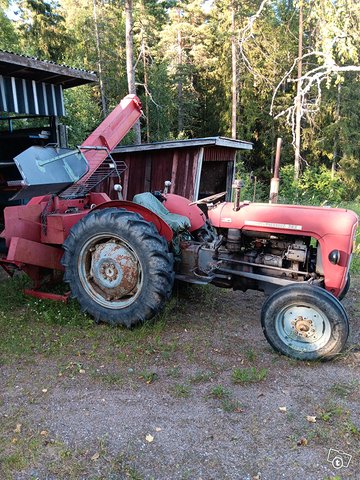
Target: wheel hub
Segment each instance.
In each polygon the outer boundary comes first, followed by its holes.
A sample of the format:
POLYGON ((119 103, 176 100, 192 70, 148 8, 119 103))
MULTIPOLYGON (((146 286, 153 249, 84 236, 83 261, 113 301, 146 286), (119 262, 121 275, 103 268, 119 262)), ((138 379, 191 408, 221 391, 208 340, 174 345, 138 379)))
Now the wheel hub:
POLYGON ((123 244, 118 243, 115 238, 103 244, 97 245, 94 249, 91 256, 91 261, 90 276, 93 282, 106 296, 108 300, 120 299, 125 296, 130 296, 135 289, 138 283, 139 270, 137 260, 131 251, 123 244))
POLYGON ((119 273, 115 264, 113 263, 104 262, 101 266, 100 268, 100 272, 103 278, 104 279, 109 281, 110 283, 114 281, 118 278, 119 273))
POLYGON ((281 340, 295 350, 303 352, 305 351, 309 352, 317 350, 326 344, 330 338, 331 332, 329 321, 326 316, 319 310, 309 305, 289 305, 278 312, 275 322, 275 327, 278 335, 281 340))
POLYGON ((311 337, 315 332, 315 327, 314 329, 312 320, 305 318, 302 316, 298 316, 296 319, 291 322, 293 328, 296 334, 301 336, 304 337, 311 337))

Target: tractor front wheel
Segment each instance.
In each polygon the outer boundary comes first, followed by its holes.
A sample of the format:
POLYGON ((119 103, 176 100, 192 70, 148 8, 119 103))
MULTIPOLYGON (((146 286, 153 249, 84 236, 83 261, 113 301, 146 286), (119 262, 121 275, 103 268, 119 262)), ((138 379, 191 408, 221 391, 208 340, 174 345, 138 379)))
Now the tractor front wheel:
POLYGON ((337 298, 322 288, 308 285, 290 285, 277 290, 267 299, 262 308, 261 319, 262 326, 265 336, 271 345, 276 351, 293 358, 303 360, 330 359, 342 350, 346 342, 349 331, 348 317, 342 305, 337 298))
POLYGON ((62 262, 65 268, 65 281, 70 285, 72 296, 76 298, 84 310, 94 317, 96 321, 102 321, 114 325, 124 325, 128 327, 148 320, 157 314, 171 294, 173 282, 173 257, 168 251, 167 243, 159 234, 153 224, 146 221, 138 214, 121 209, 110 208, 90 213, 73 226, 63 246, 65 251, 62 262))

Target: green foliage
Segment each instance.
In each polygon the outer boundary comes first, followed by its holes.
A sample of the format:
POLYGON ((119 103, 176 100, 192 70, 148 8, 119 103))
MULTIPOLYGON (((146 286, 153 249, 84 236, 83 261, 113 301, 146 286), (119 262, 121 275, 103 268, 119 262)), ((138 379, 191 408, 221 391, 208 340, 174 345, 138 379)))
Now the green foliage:
MULTIPOLYGON (((353 253, 352 261, 351 266, 351 273, 358 274, 360 273, 360 229, 358 228, 355 238, 355 247, 353 253)), ((356 201, 358 202, 346 202, 341 204, 341 207, 346 208, 355 212, 358 216, 360 219, 360 201, 356 201)))
POLYGON ((69 142, 69 146, 74 147, 82 143, 85 138, 94 130, 101 120, 101 114, 98 99, 92 87, 86 86, 81 86, 73 89, 69 89, 64 92, 65 105, 66 115, 67 115, 66 122, 69 126, 68 132, 69 142))
POLYGON ((5 9, 8 7, 8 2, 2 0, 0 3, 0 33, 1 31, 0 40, 0 49, 8 50, 13 51, 18 51, 18 39, 16 34, 16 30, 13 22, 7 17, 5 9))
POLYGON ((246 171, 246 169, 243 160, 237 160, 236 164, 236 168, 235 177, 242 180, 243 184, 241 191, 241 200, 253 201, 260 202, 267 202, 269 197, 269 187, 259 180, 257 176, 252 172, 246 171))
POLYGON ((66 50, 72 46, 72 39, 68 34, 65 27, 65 20, 62 14, 58 1, 46 2, 39 0, 20 0, 19 5, 20 17, 22 21, 19 26, 19 29, 22 33, 21 44, 23 52, 44 59, 60 62, 64 57, 66 50))
POLYGON ((340 174, 336 173, 332 176, 332 172, 323 165, 312 167, 307 167, 298 181, 294 180, 294 167, 291 165, 287 165, 281 168, 280 177, 280 189, 279 193, 280 203, 292 203, 310 205, 323 205, 336 206, 342 201, 346 199, 349 194, 348 188, 346 184, 343 180, 340 174))
MULTIPOLYGON (((360 102, 360 84, 357 72, 341 72, 328 78, 321 85, 321 103, 314 87, 307 92, 308 117, 304 116, 302 124, 302 152, 304 172, 301 183, 293 184, 287 165, 293 162, 292 130, 286 116, 274 117, 292 105, 296 94, 295 69, 277 91, 273 114, 269 115, 273 94, 280 81, 294 64, 298 48, 299 3, 286 0, 270 0, 252 25, 252 30, 245 30, 251 15, 256 13, 259 3, 248 0, 241 1, 223 0, 208 2, 201 0, 133 0, 135 54, 137 91, 143 103, 145 116, 142 120, 142 138, 151 141, 221 135, 229 135, 231 130, 232 67, 231 58, 232 24, 231 11, 235 8, 235 33, 241 44, 241 49, 247 60, 240 55, 240 45, 237 41, 238 64, 237 69, 237 137, 254 142, 254 150, 242 158, 242 163, 238 169, 245 183, 242 198, 253 200, 254 186, 245 173, 252 171, 257 178, 256 201, 267 201, 277 136, 283 138, 283 184, 281 197, 291 202, 310 203, 349 201, 360 195, 360 111, 353 106, 360 102), (336 166, 337 174, 334 180, 328 172, 332 165, 336 166)), ((6 16, 9 0, 0 0, 0 48, 19 52, 93 71, 101 71, 107 109, 111 110, 127 92, 124 2, 96 0, 96 24, 99 37, 99 53, 96 46, 94 4, 91 0, 19 0, 17 22, 6 16)), ((316 50, 319 54, 303 59, 303 74, 318 66, 335 62, 342 67, 357 62, 360 37, 358 21, 360 9, 358 0, 338 0, 335 7, 331 0, 303 3, 305 25, 304 52, 316 50)), ((100 94, 97 86, 65 91, 71 145, 79 144, 100 121, 100 94)), ((130 132, 122 143, 132 143, 134 135, 130 132)))

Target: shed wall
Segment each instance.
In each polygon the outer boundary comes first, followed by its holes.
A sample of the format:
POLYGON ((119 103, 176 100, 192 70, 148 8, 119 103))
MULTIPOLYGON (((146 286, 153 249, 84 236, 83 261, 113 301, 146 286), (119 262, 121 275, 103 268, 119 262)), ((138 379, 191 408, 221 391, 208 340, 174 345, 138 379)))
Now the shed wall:
POLYGON ((135 194, 145 191, 159 191, 164 189, 164 182, 169 179, 172 183, 170 192, 183 196, 192 201, 197 200, 198 195, 202 196, 216 193, 227 190, 230 194, 232 179, 229 173, 233 172, 235 157, 234 149, 223 147, 194 147, 192 148, 164 149, 122 153, 118 152, 112 154, 115 159, 124 160, 128 167, 122 179, 124 199, 131 200, 135 194), (196 189, 197 181, 200 185, 200 191, 196 189))

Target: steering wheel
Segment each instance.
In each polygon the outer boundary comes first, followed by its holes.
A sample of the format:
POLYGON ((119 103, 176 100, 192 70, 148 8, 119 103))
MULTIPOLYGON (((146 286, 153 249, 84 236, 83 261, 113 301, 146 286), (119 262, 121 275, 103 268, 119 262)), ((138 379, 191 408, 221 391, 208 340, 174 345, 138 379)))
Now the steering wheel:
POLYGON ((206 204, 214 202, 215 200, 219 199, 227 194, 227 191, 219 193, 218 193, 201 199, 193 202, 189 203, 189 205, 193 205, 206 204))

